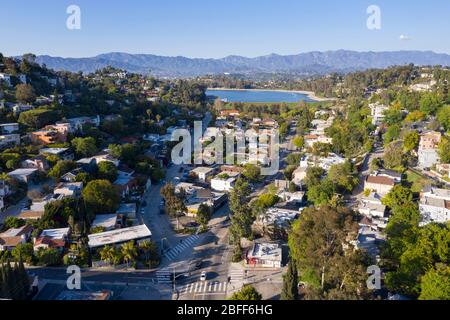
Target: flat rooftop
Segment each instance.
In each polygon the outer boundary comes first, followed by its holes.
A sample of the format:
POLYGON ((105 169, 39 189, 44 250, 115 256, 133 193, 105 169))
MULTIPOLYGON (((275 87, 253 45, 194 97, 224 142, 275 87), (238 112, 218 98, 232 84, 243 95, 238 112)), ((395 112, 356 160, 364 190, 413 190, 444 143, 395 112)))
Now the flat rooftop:
POLYGON ((133 240, 137 240, 141 239, 150 238, 152 234, 146 225, 133 226, 133 227, 114 230, 96 234, 92 234, 88 236, 89 240, 89 247, 92 248, 101 247, 101 246, 117 244, 127 242, 133 240))

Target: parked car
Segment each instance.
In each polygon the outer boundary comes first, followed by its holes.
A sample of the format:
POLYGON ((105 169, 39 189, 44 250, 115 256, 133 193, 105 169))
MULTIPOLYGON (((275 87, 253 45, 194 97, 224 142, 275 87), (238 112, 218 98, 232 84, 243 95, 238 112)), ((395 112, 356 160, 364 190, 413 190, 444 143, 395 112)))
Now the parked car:
POLYGON ((206 281, 207 277, 207 275, 205 271, 204 270, 201 274, 200 279, 200 281, 206 281))

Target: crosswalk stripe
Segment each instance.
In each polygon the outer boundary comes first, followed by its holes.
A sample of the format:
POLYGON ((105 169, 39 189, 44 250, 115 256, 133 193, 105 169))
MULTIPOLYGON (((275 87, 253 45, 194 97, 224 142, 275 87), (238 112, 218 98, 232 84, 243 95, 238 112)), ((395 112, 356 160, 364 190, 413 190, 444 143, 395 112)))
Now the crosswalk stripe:
POLYGON ((217 288, 217 284, 219 283, 215 282, 214 284, 213 291, 215 292, 217 288))

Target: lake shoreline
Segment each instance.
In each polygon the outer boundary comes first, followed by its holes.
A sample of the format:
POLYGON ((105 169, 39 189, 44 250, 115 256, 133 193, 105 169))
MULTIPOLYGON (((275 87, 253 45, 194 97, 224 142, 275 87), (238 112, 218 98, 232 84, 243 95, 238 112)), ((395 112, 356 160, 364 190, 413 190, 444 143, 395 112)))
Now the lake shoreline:
POLYGON ((224 88, 207 88, 208 91, 242 91, 269 92, 279 92, 292 93, 296 93, 305 95, 310 99, 315 101, 313 102, 322 102, 333 101, 336 99, 332 98, 327 98, 317 97, 315 93, 311 91, 294 90, 272 89, 244 89, 224 88))

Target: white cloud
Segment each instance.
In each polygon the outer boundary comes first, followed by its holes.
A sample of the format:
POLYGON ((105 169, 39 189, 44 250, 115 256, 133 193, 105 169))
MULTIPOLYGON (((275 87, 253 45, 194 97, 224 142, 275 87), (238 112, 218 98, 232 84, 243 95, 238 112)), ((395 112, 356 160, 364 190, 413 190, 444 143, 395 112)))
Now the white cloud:
POLYGON ((406 35, 402 35, 404 34, 400 35, 399 39, 402 41, 407 41, 411 40, 411 37, 410 37, 406 35))

